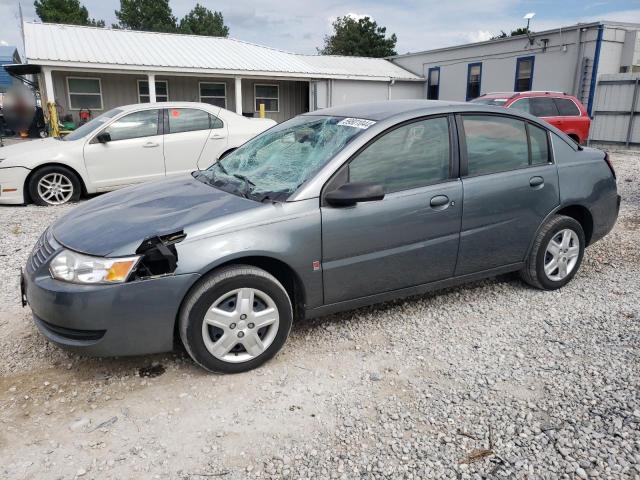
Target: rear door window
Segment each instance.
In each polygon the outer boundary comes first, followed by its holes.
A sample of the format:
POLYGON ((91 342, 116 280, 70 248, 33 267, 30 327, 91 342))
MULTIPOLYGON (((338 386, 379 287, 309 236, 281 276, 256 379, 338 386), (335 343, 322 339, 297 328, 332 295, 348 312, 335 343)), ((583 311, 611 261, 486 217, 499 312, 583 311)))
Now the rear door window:
POLYGON ((558 110, 560 116, 580 116, 580 111, 576 105, 572 100, 565 98, 555 98, 554 101, 558 110))
POLYGON ((558 109, 555 102, 553 98, 543 97, 534 97, 530 99, 531 103, 531 109, 530 113, 538 117, 550 117, 559 116, 558 109))
POLYGON ((418 121, 398 127, 374 141, 349 164, 349 182, 368 182, 383 185, 386 193, 412 189, 440 182, 449 179, 450 152, 449 121, 445 116, 418 121))
POLYGON ((463 117, 463 122, 467 151, 468 175, 478 175, 494 173, 522 168, 528 166, 529 162, 527 135, 525 122, 516 119, 494 115, 469 115, 463 117))
POLYGON ((202 110, 189 108, 170 108, 168 112, 169 133, 179 133, 193 131, 208 130, 211 128, 210 117, 209 113, 202 110))

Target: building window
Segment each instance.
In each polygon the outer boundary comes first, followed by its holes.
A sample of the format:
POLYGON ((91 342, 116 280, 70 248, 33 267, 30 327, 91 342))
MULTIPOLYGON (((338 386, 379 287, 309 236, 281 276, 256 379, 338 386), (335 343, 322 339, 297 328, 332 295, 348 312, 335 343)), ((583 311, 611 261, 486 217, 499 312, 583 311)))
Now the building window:
POLYGON ((532 89, 533 74, 535 57, 532 56, 528 57, 517 58, 514 91, 519 92, 528 91, 532 89))
MULTIPOLYGON (((156 102, 168 102, 168 81, 164 80, 155 80, 156 96, 156 102)), ((138 80, 138 97, 139 103, 150 103, 149 86, 147 80, 138 80)))
POLYGON ((466 100, 468 101, 476 98, 480 96, 481 88, 482 67, 482 63, 473 63, 468 65, 467 89, 466 94, 466 100))
POLYGON ((199 82, 199 88, 200 102, 211 104, 222 108, 226 108, 226 83, 221 83, 199 82))
POLYGON ((256 84, 254 87, 255 107, 256 112, 260 110, 260 104, 265 104, 265 112, 279 112, 279 86, 277 85, 256 84))
POLYGON ((101 80, 97 78, 67 77, 67 85, 69 100, 69 109, 74 110, 86 109, 95 110, 103 110, 103 104, 101 86, 101 80))
POLYGON ((433 67, 428 69, 428 78, 427 99, 434 100, 438 100, 439 98, 440 69, 440 67, 433 67))

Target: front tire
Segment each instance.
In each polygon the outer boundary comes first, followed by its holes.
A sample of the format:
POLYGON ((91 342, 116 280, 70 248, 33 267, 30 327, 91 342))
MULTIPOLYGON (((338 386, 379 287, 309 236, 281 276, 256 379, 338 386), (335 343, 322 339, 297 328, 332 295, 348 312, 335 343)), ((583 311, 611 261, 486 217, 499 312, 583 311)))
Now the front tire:
POLYGON ((70 202, 78 201, 81 193, 81 185, 80 181, 75 173, 69 169, 61 166, 46 166, 36 171, 30 179, 28 185, 29 194, 34 203, 41 206, 46 206, 61 205, 70 202))
POLYGON ((539 231, 531 251, 520 274, 522 279, 530 285, 540 289, 553 290, 563 287, 575 276, 581 264, 584 253, 585 243, 585 236, 581 225, 573 218, 561 215, 554 215, 539 231))
POLYGON ((192 359, 208 371, 223 373, 239 373, 255 369, 270 359, 282 348, 289 334, 293 319, 293 313, 290 299, 282 284, 266 271, 253 266, 235 265, 212 272, 199 283, 186 297, 179 315, 179 328, 181 340, 192 359))

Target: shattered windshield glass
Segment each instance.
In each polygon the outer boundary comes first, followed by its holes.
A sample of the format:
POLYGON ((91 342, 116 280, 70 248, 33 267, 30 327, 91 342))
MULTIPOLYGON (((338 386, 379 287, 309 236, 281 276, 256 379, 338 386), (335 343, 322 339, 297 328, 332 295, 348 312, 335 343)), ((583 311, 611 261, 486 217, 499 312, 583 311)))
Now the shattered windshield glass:
POLYGON ((265 199, 283 200, 296 190, 338 152, 354 138, 375 122, 367 120, 325 116, 305 116, 294 118, 272 128, 245 144, 204 171, 194 172, 194 177, 217 187, 260 201, 265 199))

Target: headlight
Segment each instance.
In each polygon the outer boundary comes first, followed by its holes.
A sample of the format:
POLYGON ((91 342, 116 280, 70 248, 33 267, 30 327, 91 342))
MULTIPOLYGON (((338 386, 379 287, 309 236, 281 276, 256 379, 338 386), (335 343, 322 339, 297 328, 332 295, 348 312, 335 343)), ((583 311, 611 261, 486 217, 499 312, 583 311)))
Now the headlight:
POLYGON ((125 281, 137 264, 140 257, 138 256, 115 258, 106 258, 89 256, 67 250, 63 250, 53 258, 50 264, 49 268, 52 278, 74 283, 87 284, 110 283, 120 283, 125 281))

